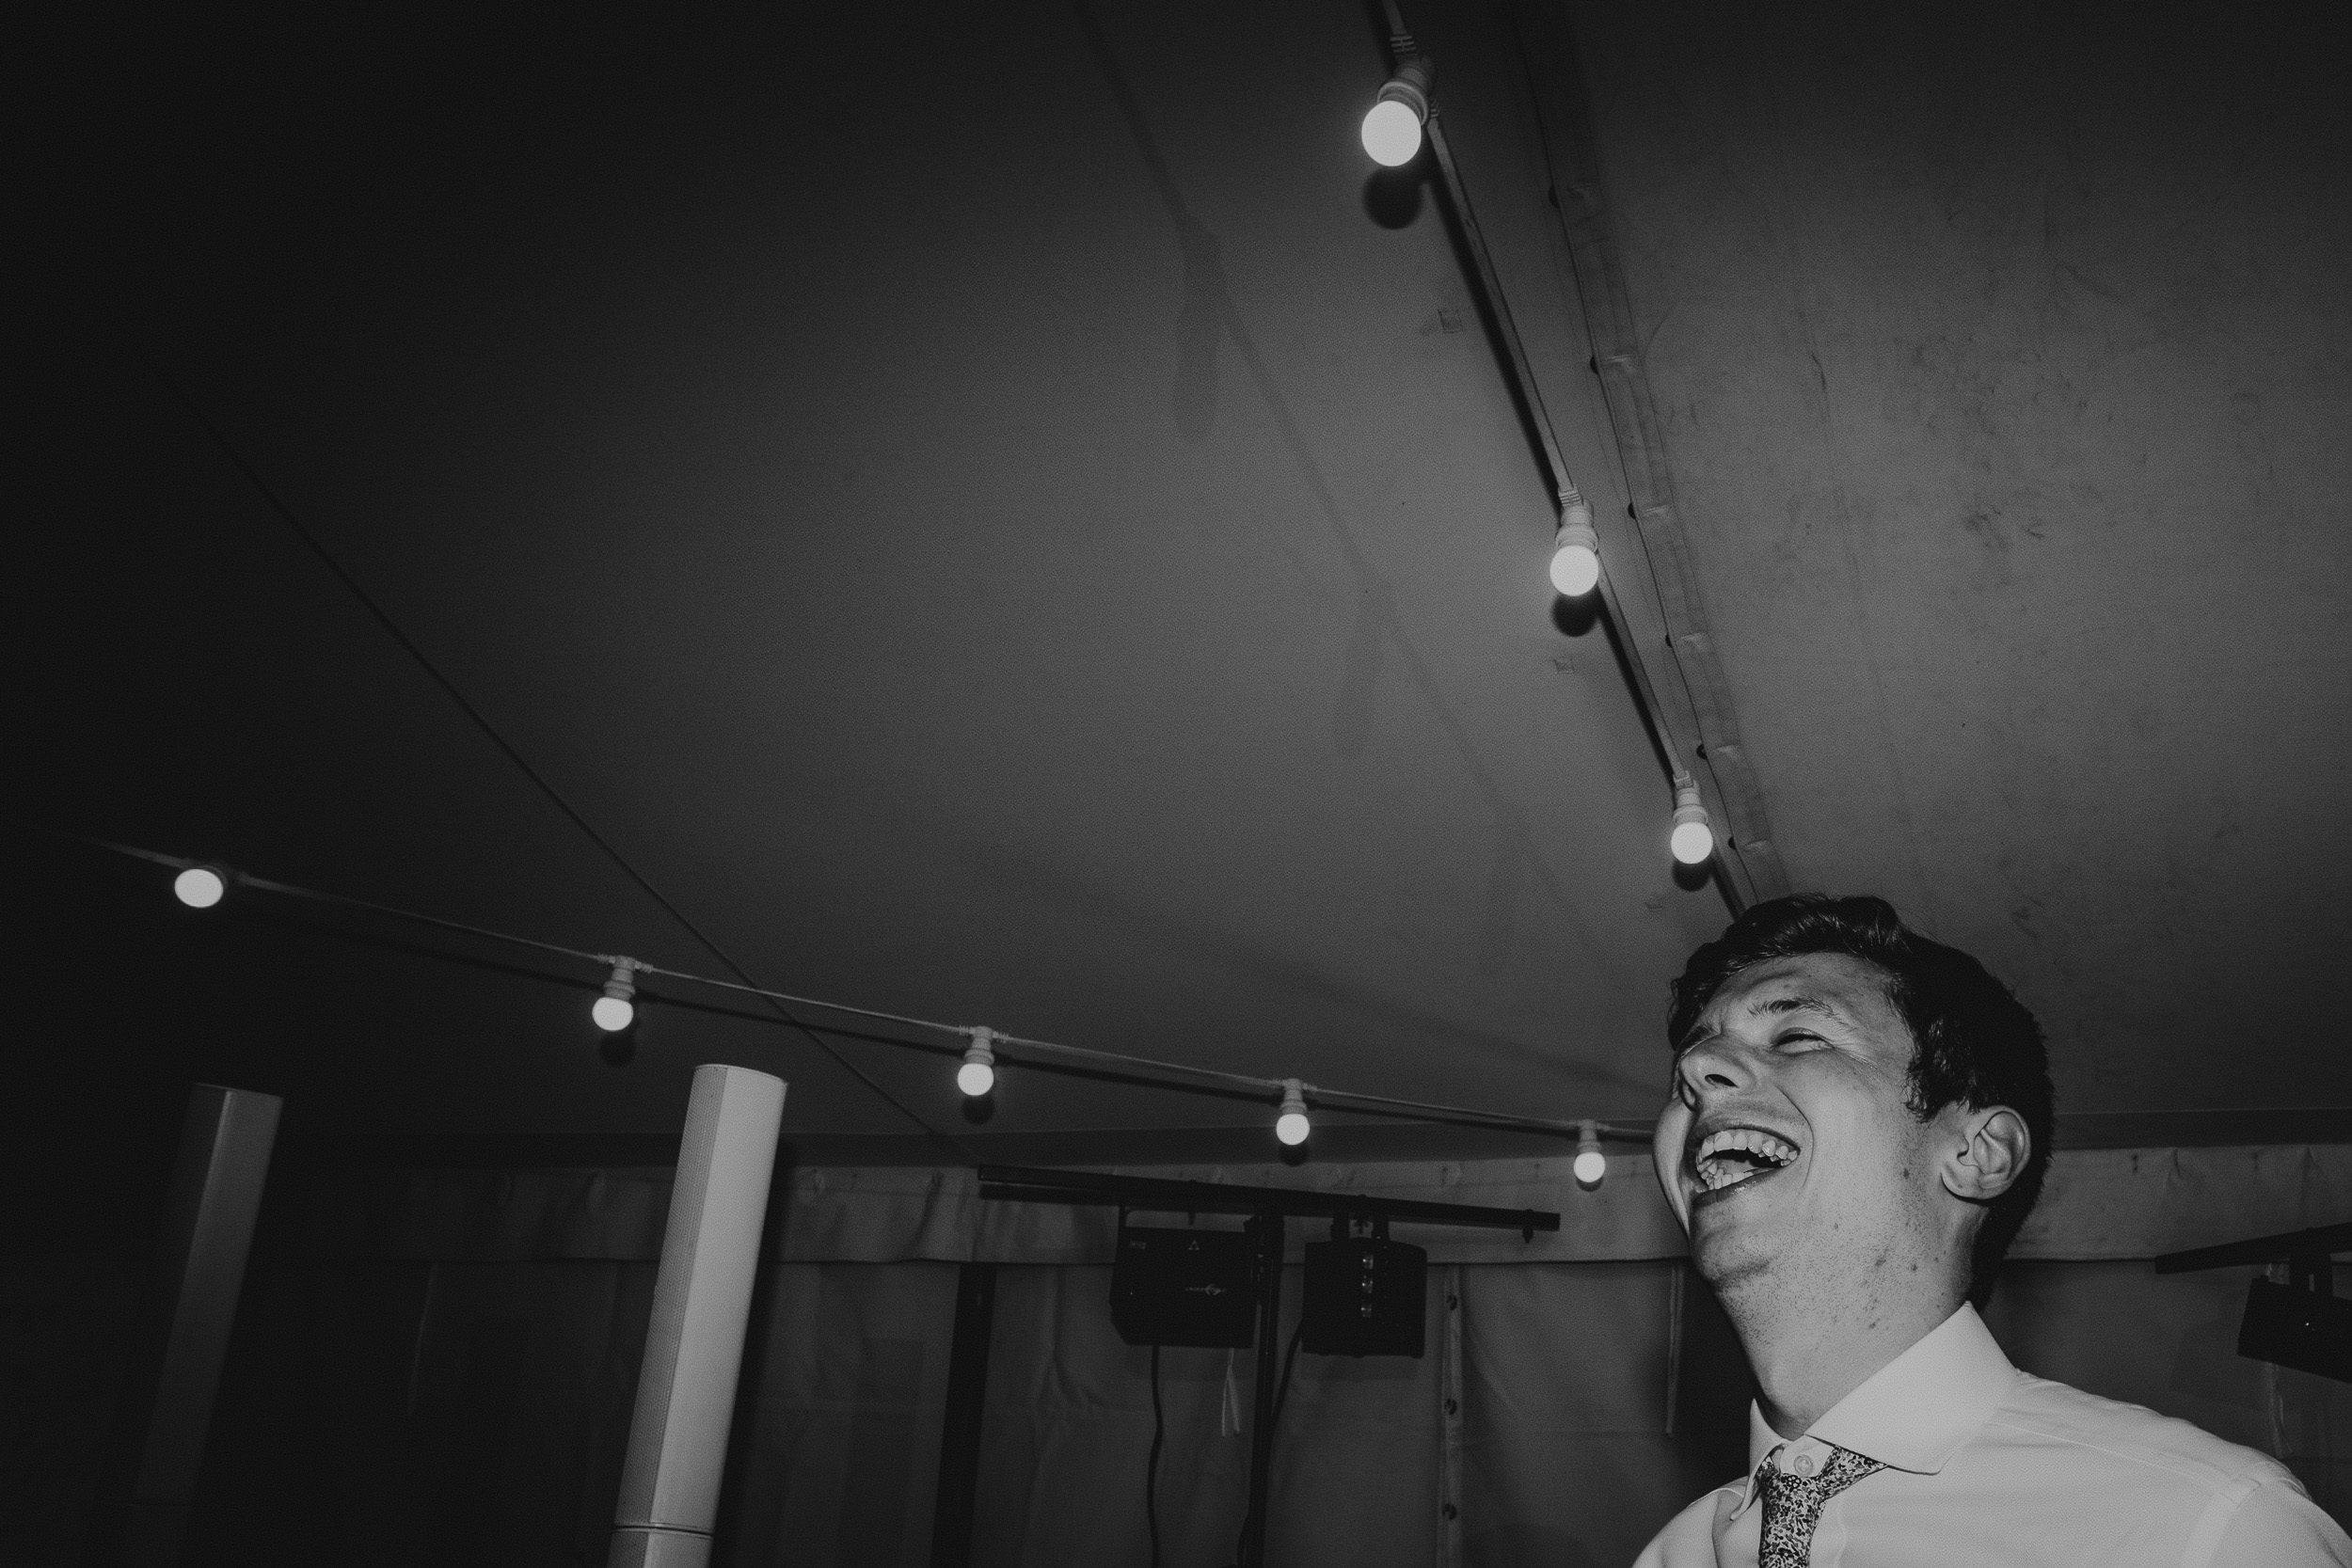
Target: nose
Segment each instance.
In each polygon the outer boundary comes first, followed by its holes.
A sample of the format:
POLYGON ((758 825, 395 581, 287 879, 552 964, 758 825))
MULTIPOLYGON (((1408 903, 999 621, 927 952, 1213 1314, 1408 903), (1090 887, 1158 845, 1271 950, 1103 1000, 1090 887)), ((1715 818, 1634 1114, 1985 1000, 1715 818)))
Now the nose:
POLYGON ((1686 1049, 1676 1062, 1674 1088, 1677 1097, 1694 1108, 1707 1094, 1740 1089, 1753 1082, 1754 1070, 1737 1049, 1721 1035, 1707 1036, 1686 1049))

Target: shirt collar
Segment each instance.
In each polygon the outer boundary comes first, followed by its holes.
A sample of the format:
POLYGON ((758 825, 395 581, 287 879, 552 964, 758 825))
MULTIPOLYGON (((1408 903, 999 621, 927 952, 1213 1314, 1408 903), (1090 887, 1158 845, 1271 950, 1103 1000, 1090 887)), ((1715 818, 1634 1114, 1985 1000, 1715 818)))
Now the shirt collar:
MULTIPOLYGON (((1952 1315, 1842 1399, 1804 1434, 1852 1450, 1899 1470, 1936 1474, 1991 1416, 2018 1375, 1971 1305, 1963 1303, 1952 1315)), ((1749 1488, 1753 1490, 1755 1472, 1769 1452, 1784 1441, 1752 1402, 1749 1427, 1749 1488)))

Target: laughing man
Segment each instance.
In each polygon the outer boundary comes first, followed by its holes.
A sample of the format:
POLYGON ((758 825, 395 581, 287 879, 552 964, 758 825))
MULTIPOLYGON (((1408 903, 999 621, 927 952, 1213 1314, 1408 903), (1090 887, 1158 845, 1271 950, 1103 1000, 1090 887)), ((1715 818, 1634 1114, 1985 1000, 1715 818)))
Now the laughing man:
POLYGON ((1972 958, 1911 932, 1881 899, 1801 897, 1759 904, 1694 955, 1673 992, 1671 1094, 1655 1134, 1656 1167, 1700 1273, 1720 1296, 1762 1390, 1750 1414, 1749 1474, 1689 1505, 1645 1549, 1636 1568, 1982 1568, 1988 1565, 2275 1568, 2352 1564, 2352 1543, 2278 1461, 2183 1422, 2023 1373, 2009 1362, 1974 1310, 2037 1195, 2047 1164, 2053 1104, 2044 1047, 2033 1016, 1972 958))

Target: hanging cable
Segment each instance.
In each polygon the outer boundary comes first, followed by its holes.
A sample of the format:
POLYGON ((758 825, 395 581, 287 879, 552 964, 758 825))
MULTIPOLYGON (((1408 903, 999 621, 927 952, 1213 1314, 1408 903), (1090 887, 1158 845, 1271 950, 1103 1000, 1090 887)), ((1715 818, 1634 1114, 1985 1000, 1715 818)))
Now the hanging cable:
POLYGON ((156 365, 151 368, 202 432, 278 515, 388 634, 509 760, 618 868, 693 940, 740 980, 743 989, 763 996, 777 1016, 933 1140, 965 1162, 978 1163, 958 1141, 932 1126, 790 1012, 774 994, 760 990, 744 968, 628 860, 505 736, 386 611, 229 439, 176 378, 156 365))
POLYGON ((1154 1340, 1150 1351, 1150 1375, 1154 1428, 1147 1464, 1146 1510, 1152 1568, 1161 1568, 1161 1544, 1156 1505, 1156 1475, 1164 1442, 1165 1431, 1160 1368, 1160 1344, 1154 1340))
MULTIPOLYGON (((1303 1317, 1290 1338, 1278 1382, 1271 1416, 1271 1430, 1278 1433, 1305 1326, 1303 1317)), ((1244 1545, 1251 1534, 1252 1516, 1246 1512, 1241 1535, 1236 1545, 1236 1561, 1243 1560, 1244 1545)))

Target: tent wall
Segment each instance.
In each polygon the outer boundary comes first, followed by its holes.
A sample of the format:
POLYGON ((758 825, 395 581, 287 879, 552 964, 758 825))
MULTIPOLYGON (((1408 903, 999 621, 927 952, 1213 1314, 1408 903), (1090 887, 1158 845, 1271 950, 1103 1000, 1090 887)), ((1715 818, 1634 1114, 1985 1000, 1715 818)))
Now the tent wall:
MULTIPOLYGON (((574 1260, 387 1265, 288 1260, 257 1278, 208 1473, 192 1560, 561 1565, 596 1560, 607 1537, 653 1265, 574 1260)), ((1270 1552, 1296 1567, 1438 1562, 1441 1325, 1452 1275, 1463 1312, 1464 1561, 1492 1565, 1622 1564, 1672 1511, 1729 1469, 1706 1432, 1667 1431, 1676 1261, 1470 1266, 1432 1270, 1429 1353, 1420 1359, 1300 1357, 1276 1451, 1270 1552)), ((719 1564, 928 1564, 956 1278, 954 1264, 770 1264, 764 1273, 719 1533, 719 1564)), ((972 1561, 983 1568, 1148 1563, 1142 1482, 1152 1431, 1148 1351, 1120 1343, 1108 1318, 1105 1266, 1001 1265, 972 1561)), ((1995 1332, 2028 1369, 2166 1411, 2284 1456, 2341 1517, 2352 1489, 2328 1436, 2352 1418, 2352 1398, 2334 1384, 2238 1359, 2233 1341, 2249 1270, 2158 1279, 2140 1262, 2024 1263, 1996 1298, 1995 1332)), ((1246 1492, 1248 1437, 1222 1424, 1227 1353, 1168 1349, 1161 1358, 1168 1440, 1158 1484, 1164 1549, 1171 1563, 1228 1560, 1246 1492)), ((1743 1385, 1682 1398, 1680 1411, 1738 1414, 1743 1385)), ((1246 1410, 1249 1356, 1231 1367, 1246 1410)))
MULTIPOLYGON (((257 1259, 222 1393, 191 1543, 190 1561, 567 1564, 602 1560, 646 1321, 663 1203, 658 1172, 385 1173, 317 1184, 298 1226, 257 1259)), ((1107 1308, 1109 1215, 1078 1210, 977 1212, 947 1171, 800 1170, 783 1184, 756 1295, 719 1530, 720 1564, 928 1564, 959 1265, 979 1252, 1000 1255, 972 1561, 987 1565, 1149 1562, 1142 1491, 1152 1426, 1149 1352, 1119 1342, 1107 1308)), ((1647 1246, 1646 1174, 1619 1170, 1600 1196, 1534 1187, 1548 1172, 1443 1166, 1439 1192, 1411 1186, 1412 1169, 1365 1166, 1334 1183, 1499 1203, 1521 1178, 1533 1198, 1576 1216, 1565 1238, 1589 1255, 1510 1262, 1456 1252, 1542 1255, 1563 1240, 1417 1233, 1432 1249, 1428 1352, 1421 1360, 1300 1357, 1276 1454, 1270 1546, 1285 1565, 1439 1562, 1445 1399, 1456 1399, 1460 1561, 1483 1564, 1622 1563, 1675 1507, 1737 1467, 1746 1375, 1709 1300, 1677 1256, 1589 1257, 1647 1246), (1444 1386, 1447 1314, 1459 1313, 1459 1383, 1444 1386)), ((2345 1150, 2152 1150, 2068 1158, 2025 1256, 2010 1265, 1989 1318, 2027 1369, 2168 1412, 2285 1457, 2340 1518, 2352 1509, 2352 1483, 2331 1445, 2352 1400, 2338 1385, 2238 1359, 2233 1336, 2249 1270, 2155 1277, 2147 1251, 2341 1218, 2345 1150)), ((1161 1356, 1167 1433, 1158 1497, 1168 1562, 1225 1561, 1241 1518, 1248 1440, 1226 1420, 1228 1355, 1173 1349, 1161 1356)), ((52 1463, 49 1496, 17 1515, 24 1561, 70 1561, 63 1529, 25 1536, 26 1521, 73 1505, 52 1463)), ((78 1343, 62 1275, 35 1327, 57 1346, 78 1343)), ((1234 1407, 1247 1409, 1250 1359, 1232 1357, 1234 1407)), ((44 1364, 21 1321, 16 1364, 44 1364)))

